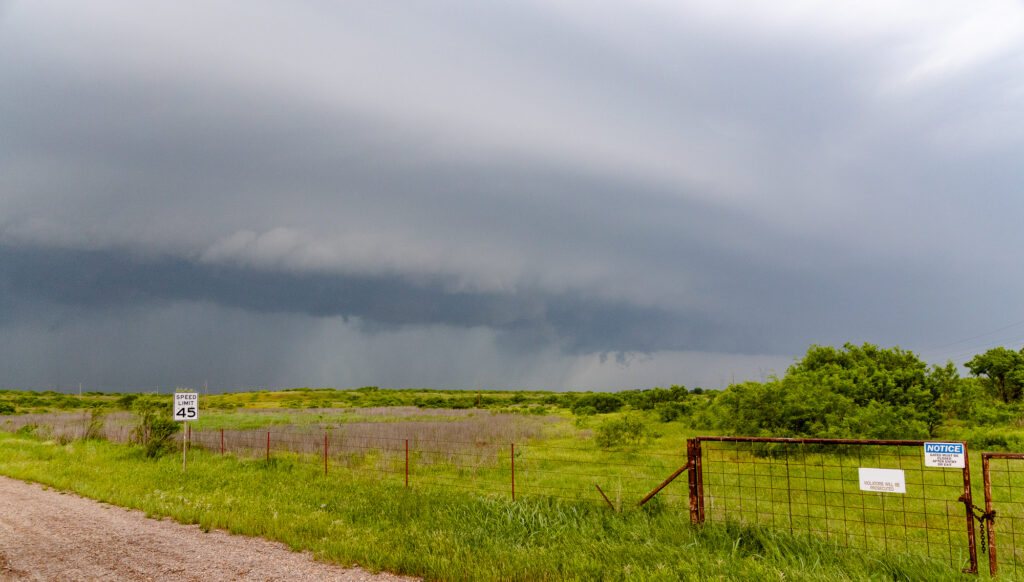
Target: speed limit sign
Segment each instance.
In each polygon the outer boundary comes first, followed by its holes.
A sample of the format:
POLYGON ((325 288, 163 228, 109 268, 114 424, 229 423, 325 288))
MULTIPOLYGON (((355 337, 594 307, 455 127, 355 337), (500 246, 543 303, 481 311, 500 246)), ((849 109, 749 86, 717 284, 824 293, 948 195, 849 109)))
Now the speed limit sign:
POLYGON ((198 419, 198 393, 188 392, 184 393, 175 393, 174 398, 173 419, 177 421, 190 421, 198 419))

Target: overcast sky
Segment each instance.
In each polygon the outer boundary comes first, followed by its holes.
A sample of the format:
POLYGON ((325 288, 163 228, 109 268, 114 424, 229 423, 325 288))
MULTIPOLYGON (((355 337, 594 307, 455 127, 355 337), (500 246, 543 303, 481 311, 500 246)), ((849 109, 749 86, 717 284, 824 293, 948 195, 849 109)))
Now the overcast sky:
POLYGON ((1024 5, 1016 1, 958 2, 669 1, 307 2, 224 1, 172 2, 0 0, 0 387, 129 390, 158 386, 267 387, 457 387, 613 390, 679 384, 712 388, 782 372, 812 344, 874 343, 913 350, 932 363, 962 362, 988 347, 1024 345, 1024 5))

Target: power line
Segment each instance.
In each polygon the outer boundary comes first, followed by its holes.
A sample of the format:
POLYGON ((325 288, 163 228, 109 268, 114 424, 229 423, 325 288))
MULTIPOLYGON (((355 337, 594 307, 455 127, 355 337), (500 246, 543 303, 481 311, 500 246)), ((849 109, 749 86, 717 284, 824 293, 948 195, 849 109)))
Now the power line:
POLYGON ((1019 321, 997 329, 986 332, 970 337, 959 340, 946 344, 934 347, 930 349, 940 349, 981 338, 1009 329, 1019 326, 1024 325, 1024 320, 1019 321))

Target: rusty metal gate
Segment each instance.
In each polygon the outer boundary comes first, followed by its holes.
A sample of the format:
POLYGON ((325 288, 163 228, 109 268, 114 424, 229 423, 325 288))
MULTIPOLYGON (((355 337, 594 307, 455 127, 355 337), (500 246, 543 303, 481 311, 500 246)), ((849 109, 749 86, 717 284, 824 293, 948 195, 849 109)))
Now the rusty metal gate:
MULTIPOLYGON (((735 437, 698 437, 687 441, 691 520, 695 523, 734 521, 801 534, 820 536, 841 546, 866 550, 905 552, 944 560, 970 574, 978 571, 970 472, 966 443, 955 441, 963 446, 964 468, 926 467, 923 440, 804 439, 735 437)), ((1017 494, 1024 495, 1024 470, 1022 466, 1017 494)), ((1020 511, 1020 523, 1024 523, 1024 511, 1020 511)))
POLYGON ((987 549, 990 572, 993 576, 1000 572, 1017 574, 1024 573, 1024 462, 1024 453, 982 453, 982 458, 985 507, 982 517, 985 527, 983 542, 987 542, 987 549))

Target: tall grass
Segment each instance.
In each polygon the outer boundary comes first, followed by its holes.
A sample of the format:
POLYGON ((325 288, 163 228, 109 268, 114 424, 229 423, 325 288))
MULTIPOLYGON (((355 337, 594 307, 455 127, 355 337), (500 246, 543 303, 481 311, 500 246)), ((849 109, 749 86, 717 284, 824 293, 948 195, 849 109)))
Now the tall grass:
POLYGON ((137 423, 135 415, 127 411, 102 412, 100 408, 82 411, 45 413, 32 413, 0 417, 0 431, 13 432, 26 429, 40 437, 63 442, 85 438, 91 436, 117 442, 129 442, 132 427, 137 423))

